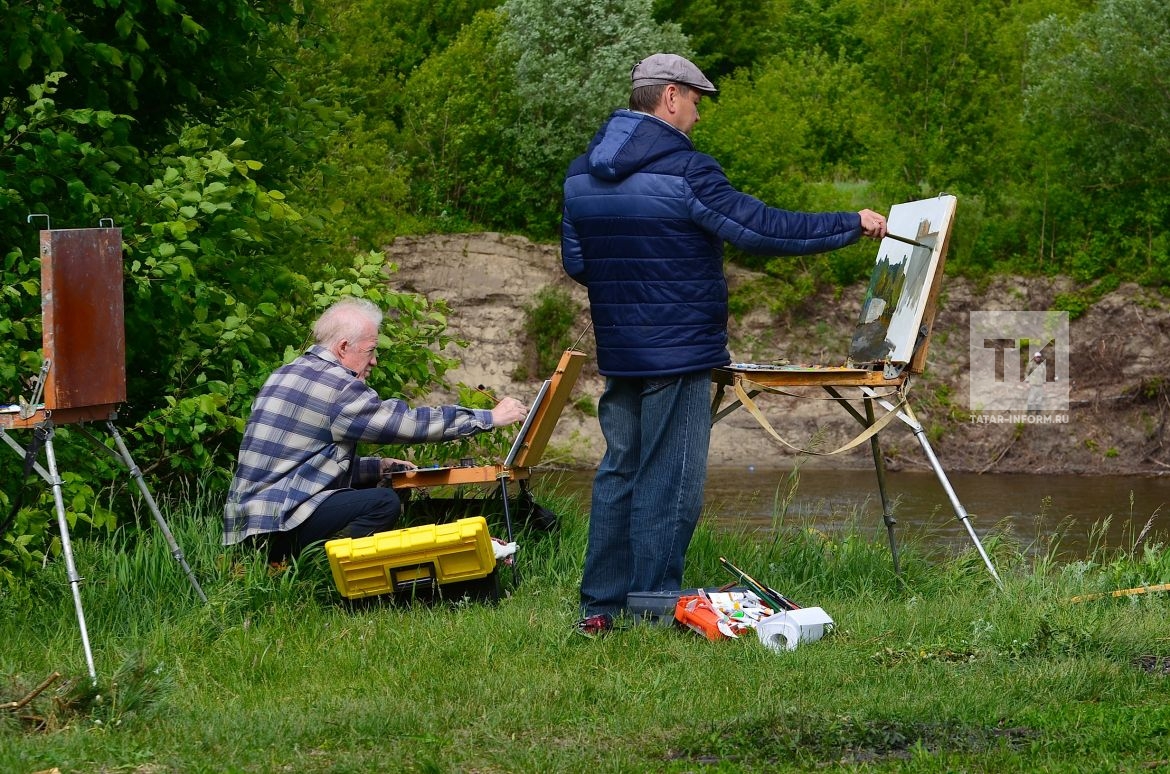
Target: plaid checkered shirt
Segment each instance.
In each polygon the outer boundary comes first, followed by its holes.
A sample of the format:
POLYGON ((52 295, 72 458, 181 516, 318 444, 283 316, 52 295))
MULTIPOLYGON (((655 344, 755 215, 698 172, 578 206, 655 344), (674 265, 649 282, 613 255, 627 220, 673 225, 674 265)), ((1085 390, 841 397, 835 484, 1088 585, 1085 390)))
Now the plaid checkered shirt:
POLYGON ((296 360, 272 372, 252 405, 224 515, 224 545, 232 545, 254 535, 290 530, 304 522, 327 496, 340 489, 374 486, 380 478, 380 457, 354 458, 358 441, 377 443, 411 443, 449 440, 492 429, 491 411, 453 406, 411 408, 399 399, 382 400, 374 390, 361 381, 327 349, 315 344, 296 360))

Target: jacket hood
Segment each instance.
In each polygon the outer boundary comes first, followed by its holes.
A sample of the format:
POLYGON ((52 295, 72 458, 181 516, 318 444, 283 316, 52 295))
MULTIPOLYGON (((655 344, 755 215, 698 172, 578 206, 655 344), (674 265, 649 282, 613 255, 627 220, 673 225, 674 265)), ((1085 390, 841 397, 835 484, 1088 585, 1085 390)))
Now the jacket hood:
POLYGON ((587 151, 588 169, 591 175, 604 180, 619 181, 640 170, 661 157, 681 151, 692 151, 694 147, 690 139, 683 133, 664 121, 649 114, 623 109, 614 111, 592 140, 587 151))

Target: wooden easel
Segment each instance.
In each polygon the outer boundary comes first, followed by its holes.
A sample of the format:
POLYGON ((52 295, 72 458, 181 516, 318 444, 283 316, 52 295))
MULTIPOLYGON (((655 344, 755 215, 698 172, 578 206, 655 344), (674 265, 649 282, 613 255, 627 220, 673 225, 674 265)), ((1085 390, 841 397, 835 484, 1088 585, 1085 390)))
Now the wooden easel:
POLYGON ((406 471, 392 474, 391 486, 396 489, 417 489, 444 486, 485 485, 499 483, 502 491, 506 528, 509 542, 513 540, 513 529, 507 494, 507 482, 516 480, 523 489, 530 476, 531 468, 539 463, 582 368, 585 353, 570 349, 565 351, 536 404, 530 407, 530 418, 523 426, 516 442, 517 450, 513 458, 496 464, 462 467, 447 467, 406 471))
MULTIPOLYGON (((711 372, 716 391, 712 408, 712 423, 717 422, 741 407, 750 411, 773 438, 782 444, 803 453, 826 454, 794 447, 783 440, 770 425, 752 399, 764 392, 783 394, 785 390, 796 388, 821 388, 865 428, 857 437, 829 454, 844 452, 868 441, 872 453, 895 572, 900 577, 901 572, 894 528, 896 524, 887 492, 886 473, 879 440, 880 432, 895 419, 910 427, 951 503, 996 583, 1001 584, 1000 578, 970 523, 968 514, 960 502, 911 407, 907 396, 912 375, 923 373, 940 290, 942 273, 950 240, 955 204, 954 197, 940 198, 943 208, 930 249, 934 270, 925 280, 923 303, 919 305, 921 317, 914 320, 915 333, 912 351, 903 361, 826 367, 734 365, 711 372), (864 408, 860 411, 842 394, 842 390, 858 390, 864 408), (720 408, 728 387, 733 391, 734 401, 726 407, 720 408), (874 406, 884 409, 885 413, 878 418, 874 406)), ((894 229, 907 226, 905 221, 899 221, 897 204, 891 211, 889 222, 892 234, 903 233, 894 229)), ((872 291, 887 246, 883 239, 872 291)), ((916 233, 914 239, 924 236, 916 233)))
POLYGON ((81 579, 74 562, 62 489, 53 444, 54 428, 60 425, 75 425, 86 436, 97 441, 83 426, 91 422, 104 422, 115 443, 117 453, 99 441, 97 446, 127 466, 175 557, 203 602, 207 600, 115 425, 118 405, 126 400, 124 311, 123 307, 121 229, 99 228, 40 231, 43 360, 31 401, 22 400, 17 408, 0 411, 0 437, 51 486, 64 556, 90 677, 97 680, 79 589, 81 579), (32 430, 35 440, 26 449, 9 435, 8 430, 32 430), (47 470, 36 461, 38 446, 44 446, 47 470))

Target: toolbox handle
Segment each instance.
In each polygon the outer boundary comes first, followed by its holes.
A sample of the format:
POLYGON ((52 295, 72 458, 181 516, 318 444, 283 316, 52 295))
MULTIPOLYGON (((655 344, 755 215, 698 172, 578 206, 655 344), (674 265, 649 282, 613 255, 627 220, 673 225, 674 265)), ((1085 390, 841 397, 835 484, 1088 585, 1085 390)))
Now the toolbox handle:
POLYGON ((424 562, 416 565, 390 568, 390 581, 394 592, 415 591, 420 587, 424 587, 433 590, 437 587, 437 571, 434 562, 424 562), (425 576, 399 580, 399 573, 421 571, 425 572, 425 576))

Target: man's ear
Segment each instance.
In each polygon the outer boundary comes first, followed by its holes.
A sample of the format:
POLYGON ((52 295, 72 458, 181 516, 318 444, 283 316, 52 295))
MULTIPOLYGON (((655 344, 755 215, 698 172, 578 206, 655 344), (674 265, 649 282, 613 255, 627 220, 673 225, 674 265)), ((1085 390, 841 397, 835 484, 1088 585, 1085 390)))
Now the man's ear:
POLYGON ((673 84, 668 84, 663 91, 663 103, 667 110, 672 113, 677 109, 677 101, 680 93, 678 87, 673 84))

